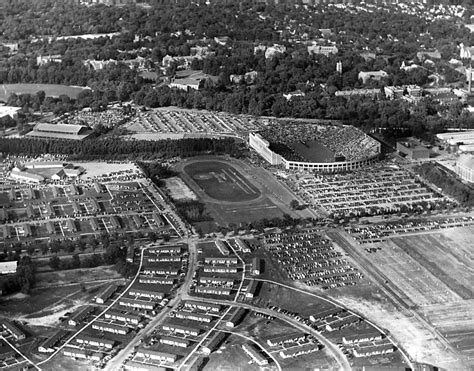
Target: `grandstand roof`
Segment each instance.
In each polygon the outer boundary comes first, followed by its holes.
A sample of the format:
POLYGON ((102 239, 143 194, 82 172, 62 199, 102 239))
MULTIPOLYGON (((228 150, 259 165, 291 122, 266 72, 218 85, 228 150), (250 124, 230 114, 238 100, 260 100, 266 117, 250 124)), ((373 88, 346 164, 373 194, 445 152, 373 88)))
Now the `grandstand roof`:
POLYGON ((35 126, 34 130, 26 134, 27 137, 43 138, 58 139, 66 139, 81 140, 85 138, 90 135, 92 131, 88 127, 81 125, 57 124, 39 123, 35 126))
POLYGON ((60 124, 38 123, 35 127, 35 131, 56 132, 60 132, 70 134, 74 134, 78 135, 80 131, 88 128, 85 126, 80 125, 60 124))

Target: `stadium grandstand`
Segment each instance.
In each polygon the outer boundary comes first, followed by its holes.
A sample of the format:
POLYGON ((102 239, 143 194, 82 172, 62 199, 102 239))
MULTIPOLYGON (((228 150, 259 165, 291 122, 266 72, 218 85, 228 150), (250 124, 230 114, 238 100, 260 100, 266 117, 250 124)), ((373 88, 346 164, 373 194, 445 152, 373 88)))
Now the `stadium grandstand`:
POLYGON ((287 169, 314 170, 329 172, 337 172, 357 169, 367 165, 377 160, 380 154, 380 143, 355 127, 331 123, 324 124, 318 123, 307 123, 288 121, 274 124, 257 133, 249 133, 249 145, 272 165, 282 165, 287 169))
POLYGON ((63 139, 78 140, 82 140, 88 137, 92 132, 87 126, 77 125, 64 124, 60 124, 38 123, 31 132, 27 133, 26 137, 32 138, 45 139, 63 139))

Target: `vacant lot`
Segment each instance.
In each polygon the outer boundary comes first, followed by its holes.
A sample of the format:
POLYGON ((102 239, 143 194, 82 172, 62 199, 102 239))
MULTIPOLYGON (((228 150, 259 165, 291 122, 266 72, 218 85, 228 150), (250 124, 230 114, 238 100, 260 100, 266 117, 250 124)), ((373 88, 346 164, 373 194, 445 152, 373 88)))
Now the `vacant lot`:
POLYGON ((0 101, 7 101, 11 94, 35 94, 40 91, 45 91, 46 96, 53 97, 58 97, 61 95, 66 95, 73 99, 77 99, 78 94, 83 91, 87 89, 87 88, 62 85, 46 84, 2 84, 0 88, 0 101))
POLYGON ((474 281, 474 271, 472 243, 474 239, 474 227, 470 226, 408 236, 390 238, 386 241, 370 245, 380 248, 377 252, 370 253, 359 247, 360 256, 364 256, 383 276, 391 286, 407 298, 415 305, 414 309, 450 343, 450 347, 437 340, 432 333, 428 336, 422 334, 426 329, 419 320, 404 318, 402 312, 395 314, 401 318, 391 319, 388 313, 382 315, 374 307, 375 303, 371 302, 370 309, 358 309, 359 305, 367 304, 360 297, 344 298, 339 299, 364 313, 392 332, 411 354, 419 354, 417 360, 424 360, 453 370, 460 365, 472 364, 472 357, 474 353, 474 301, 472 285, 474 281), (399 332, 402 327, 406 335, 399 332))
POLYGON ((239 171, 229 164, 217 161, 204 161, 200 162, 195 162, 184 167, 184 171, 200 186, 209 197, 221 201, 234 202, 249 201, 258 198, 260 194, 259 190, 246 179, 239 171))

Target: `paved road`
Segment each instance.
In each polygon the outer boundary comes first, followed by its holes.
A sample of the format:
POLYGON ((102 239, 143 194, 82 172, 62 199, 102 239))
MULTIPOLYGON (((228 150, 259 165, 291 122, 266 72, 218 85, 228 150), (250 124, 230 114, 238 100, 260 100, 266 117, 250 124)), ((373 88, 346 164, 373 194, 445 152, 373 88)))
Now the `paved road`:
POLYGON ((152 333, 159 324, 165 320, 170 312, 174 310, 181 301, 183 295, 186 295, 192 282, 192 276, 194 272, 197 261, 197 247, 196 249, 197 238, 185 240, 187 241, 189 254, 188 268, 184 283, 181 286, 177 291, 175 296, 157 315, 157 316, 150 321, 147 326, 140 330, 132 340, 111 360, 106 365, 105 370, 110 371, 115 371, 119 370, 129 355, 140 342, 142 338, 152 333))

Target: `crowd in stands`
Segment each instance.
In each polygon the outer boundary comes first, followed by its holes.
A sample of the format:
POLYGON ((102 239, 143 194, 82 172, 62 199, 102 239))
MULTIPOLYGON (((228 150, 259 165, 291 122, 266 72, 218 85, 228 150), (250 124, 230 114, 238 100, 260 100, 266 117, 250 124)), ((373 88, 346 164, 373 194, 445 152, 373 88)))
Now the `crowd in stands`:
POLYGON ((298 161, 302 161, 303 156, 295 151, 291 148, 291 143, 301 143, 318 142, 333 152, 336 158, 342 158, 347 161, 356 160, 372 157, 379 153, 379 143, 365 134, 357 128, 350 126, 327 124, 320 124, 304 123, 296 121, 279 122, 269 126, 260 132, 263 137, 270 142, 272 147, 282 151, 278 153, 288 160, 298 161))

